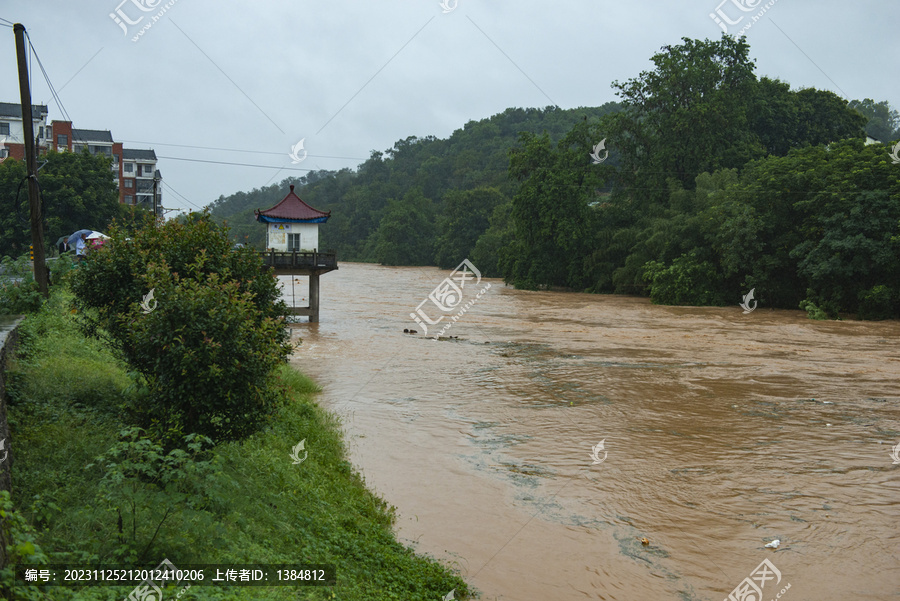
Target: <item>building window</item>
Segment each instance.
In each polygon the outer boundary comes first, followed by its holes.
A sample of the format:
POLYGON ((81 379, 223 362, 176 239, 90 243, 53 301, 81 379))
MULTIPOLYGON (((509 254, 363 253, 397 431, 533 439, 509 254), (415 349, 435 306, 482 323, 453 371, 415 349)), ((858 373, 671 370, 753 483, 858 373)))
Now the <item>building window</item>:
POLYGON ((0 122, 0 135, 10 135, 10 124, 7 122, 0 122))
POLYGON ((118 165, 120 161, 120 155, 118 154, 114 154, 113 157, 114 161, 114 165, 118 165))
POLYGON ((42 126, 41 125, 38 129, 38 137, 40 138, 44 138, 44 127, 42 126))
POLYGON ((132 179, 129 178, 124 180, 126 189, 130 189, 133 188, 133 179, 132 179))
POLYGON ((125 194, 124 199, 125 204, 134 204, 133 199, 134 197, 131 195, 126 195, 125 194))
POLYGON ((149 164, 143 165, 143 169, 144 175, 152 175, 153 173, 153 165, 149 164))
POLYGON ((124 163, 123 168, 124 172, 128 173, 132 173, 133 171, 134 164, 132 163, 124 163))
POLYGON ((287 249, 289 252, 294 251, 299 251, 301 242, 301 234, 288 234, 288 247, 287 249))
POLYGON ((68 136, 64 134, 60 134, 58 135, 57 136, 57 145, 60 146, 68 146, 68 136))

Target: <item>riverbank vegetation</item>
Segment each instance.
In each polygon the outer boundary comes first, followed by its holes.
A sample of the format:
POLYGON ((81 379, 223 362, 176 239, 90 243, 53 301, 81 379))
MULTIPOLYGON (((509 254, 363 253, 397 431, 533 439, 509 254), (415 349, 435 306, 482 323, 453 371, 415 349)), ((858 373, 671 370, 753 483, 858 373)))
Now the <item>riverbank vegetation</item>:
MULTIPOLYGON (((211 206, 216 219, 252 222, 252 209, 277 203, 292 182, 307 202, 334 215, 320 233, 323 248, 335 248, 342 260, 451 267, 468 257, 483 273, 527 289, 561 288, 581 291, 647 295, 656 303, 699 305, 736 304, 752 288, 761 307, 805 308, 811 316, 827 319, 844 312, 868 319, 900 318, 900 166, 891 157, 892 146, 900 139, 900 116, 886 101, 846 100, 829 91, 791 88, 790 83, 757 75, 747 42, 724 36, 718 41, 685 39, 652 56, 653 69, 612 85, 619 99, 597 108, 510 109, 489 119, 470 123, 447 139, 406 138, 384 153, 376 152, 355 171, 318 172, 268 188, 219 198, 211 206), (867 144, 866 133, 881 142, 867 144)), ((261 230, 254 235, 247 225, 248 241, 262 247, 261 230)))
MULTIPOLYGON (((452 571, 398 543, 392 533, 393 509, 368 490, 348 461, 338 421, 315 403, 316 385, 285 362, 284 330, 270 291, 273 278, 244 253, 231 251, 226 233, 201 215, 180 224, 137 228, 131 241, 114 228, 109 242, 54 286, 52 296, 20 326, 20 349, 7 375, 13 496, 0 499, 0 526, 9 542, 13 563, 37 566, 47 563, 157 565, 165 558, 173 564, 333 564, 338 584, 324 587, 232 587, 198 586, 168 591, 183 600, 272 599, 353 599, 434 600, 455 589, 457 599, 469 596, 467 585, 452 571), (147 301, 147 285, 157 286, 156 304, 147 301), (268 341, 259 348, 251 344, 262 334, 268 341), (217 388, 215 377, 228 384, 217 388)), ((126 598, 134 587, 10 588, 11 569, 0 572, 0 585, 10 599, 99 600, 126 598)))
MULTIPOLYGON (((87 227, 101 229, 113 220, 146 211, 144 208, 119 203, 115 176, 110 157, 83 152, 59 152, 53 150, 41 155, 39 184, 44 218, 45 249, 53 255, 57 238, 87 227)), ((24 160, 10 158, 0 162, 0 256, 17 257, 28 252, 31 241, 26 165, 24 160)))

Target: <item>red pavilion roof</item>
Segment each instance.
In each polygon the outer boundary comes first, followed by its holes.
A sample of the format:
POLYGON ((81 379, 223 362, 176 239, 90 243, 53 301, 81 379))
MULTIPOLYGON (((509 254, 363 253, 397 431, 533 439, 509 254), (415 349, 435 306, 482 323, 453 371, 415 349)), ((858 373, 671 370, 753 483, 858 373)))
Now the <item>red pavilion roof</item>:
POLYGON ((330 216, 330 211, 322 212, 308 205, 294 193, 294 185, 290 185, 290 193, 274 207, 262 211, 257 209, 255 213, 257 221, 268 222, 302 222, 321 223, 326 221, 330 216))

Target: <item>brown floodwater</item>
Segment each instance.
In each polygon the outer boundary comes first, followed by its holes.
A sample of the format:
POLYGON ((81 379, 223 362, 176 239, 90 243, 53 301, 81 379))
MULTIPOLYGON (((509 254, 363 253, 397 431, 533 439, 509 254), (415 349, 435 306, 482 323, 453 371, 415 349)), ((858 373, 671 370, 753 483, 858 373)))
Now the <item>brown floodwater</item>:
MULTIPOLYGON (((350 457, 371 488, 397 508, 397 533, 401 541, 452 566, 488 600, 724 600, 767 558, 781 578, 763 582, 761 598, 789 601, 845 599, 895 599, 900 597, 900 469, 890 454, 900 438, 900 322, 811 322, 802 312, 759 308, 746 315, 737 304, 745 291, 735 291, 735 306, 720 308, 654 306, 642 298, 516 290, 497 280, 482 280, 476 290, 491 286, 444 334, 460 338, 432 341, 410 315, 451 272, 430 268, 394 268, 342 262, 340 270, 321 277, 321 322, 296 325, 293 332, 304 339, 292 362, 324 387, 319 403, 342 418, 350 457), (418 328, 419 335, 403 334, 403 328, 418 328), (763 547, 778 538, 778 549, 763 547)), ((761 601, 759 596, 735 595, 741 601, 761 601)), ((296 299, 305 298, 305 278, 296 299)), ((423 307, 434 320, 434 305, 423 307)))

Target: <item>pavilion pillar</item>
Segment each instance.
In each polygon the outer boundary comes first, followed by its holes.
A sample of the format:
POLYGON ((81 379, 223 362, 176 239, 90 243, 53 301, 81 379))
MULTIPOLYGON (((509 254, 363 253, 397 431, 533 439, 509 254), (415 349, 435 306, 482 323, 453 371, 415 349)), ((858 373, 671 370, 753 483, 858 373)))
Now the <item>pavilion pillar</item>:
POLYGON ((319 322, 319 272, 313 271, 309 276, 309 322, 319 322))

